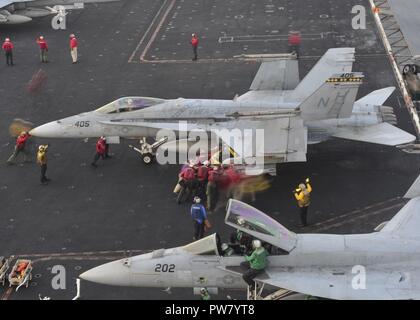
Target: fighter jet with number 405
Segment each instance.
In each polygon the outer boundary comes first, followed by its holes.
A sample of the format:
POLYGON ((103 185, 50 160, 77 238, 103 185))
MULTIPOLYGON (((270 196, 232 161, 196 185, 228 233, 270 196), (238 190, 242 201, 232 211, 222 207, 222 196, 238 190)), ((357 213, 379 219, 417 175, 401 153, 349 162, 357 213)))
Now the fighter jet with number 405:
MULTIPOLYGON (((375 91, 354 102, 363 77, 361 73, 352 72, 352 65, 354 61, 354 48, 334 48, 327 51, 305 77, 299 82, 298 61, 294 55, 268 55, 246 56, 242 58, 263 61, 247 93, 230 100, 196 99, 163 99, 144 97, 129 97, 121 98, 95 110, 48 123, 31 130, 33 136, 52 138, 83 138, 105 136, 109 143, 118 143, 121 138, 156 137, 157 133, 162 135, 162 131, 177 133, 169 141, 161 146, 161 150, 176 145, 177 151, 187 152, 180 146, 191 146, 191 140, 179 138, 186 132, 198 131, 214 134, 235 151, 238 158, 248 164, 252 163, 263 164, 265 168, 284 162, 306 161, 307 144, 318 143, 333 137, 395 146, 415 141, 414 136, 390 124, 396 124, 396 118, 391 107, 381 106, 396 88, 390 87, 375 91), (232 141, 232 132, 241 133, 237 140, 232 141), (264 133, 262 144, 258 131, 264 133)), ((200 145, 198 149, 203 150, 206 146, 200 145)))
MULTIPOLYGON (((260 284, 265 284, 309 295, 334 299, 420 299, 420 190, 420 175, 404 196, 411 199, 389 222, 385 222, 378 226, 373 233, 365 234, 336 235, 332 234, 297 234, 287 229, 276 221, 255 208, 237 200, 229 200, 225 219, 225 223, 264 242, 269 251, 268 262, 265 271, 254 279, 260 284)), ((91 269, 81 274, 80 278, 97 283, 120 286, 149 287, 184 287, 197 288, 206 287, 215 291, 219 288, 247 288, 241 276, 244 271, 240 267, 240 263, 246 260, 242 254, 223 255, 221 242, 216 233, 205 238, 184 246, 168 249, 161 249, 145 254, 111 262, 91 269)))

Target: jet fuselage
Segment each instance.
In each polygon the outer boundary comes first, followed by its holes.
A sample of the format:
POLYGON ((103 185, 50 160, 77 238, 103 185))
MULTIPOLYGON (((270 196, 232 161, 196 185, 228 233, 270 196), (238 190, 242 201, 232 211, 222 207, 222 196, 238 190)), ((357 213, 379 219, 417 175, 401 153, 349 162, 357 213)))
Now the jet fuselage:
MULTIPOLYGON (((210 132, 213 124, 223 122, 225 129, 235 129, 237 121, 281 117, 301 116, 298 108, 299 102, 291 103, 287 102, 271 103, 263 102, 259 103, 243 101, 202 99, 186 99, 180 98, 173 100, 166 100, 162 103, 132 111, 104 113, 97 110, 83 113, 56 121, 50 122, 34 129, 31 134, 39 137, 52 138, 91 138, 100 136, 130 138, 150 137, 155 138, 160 129, 158 124, 163 123, 178 134, 180 130, 192 130, 198 127, 210 132)), ((308 143, 317 143, 327 140, 336 132, 338 127, 359 127, 382 122, 381 113, 378 106, 366 106, 362 107, 355 104, 353 113, 350 118, 317 120, 313 121, 304 118, 305 124, 308 128, 308 143)))

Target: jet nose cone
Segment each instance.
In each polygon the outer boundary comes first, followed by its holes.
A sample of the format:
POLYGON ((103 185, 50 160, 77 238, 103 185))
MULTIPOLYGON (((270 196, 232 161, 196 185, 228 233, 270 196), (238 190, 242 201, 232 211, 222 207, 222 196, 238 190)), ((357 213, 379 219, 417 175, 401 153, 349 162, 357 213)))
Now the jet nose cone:
POLYGON ((30 135, 43 138, 53 138, 62 136, 63 132, 63 131, 60 125, 57 121, 55 121, 37 127, 33 129, 29 132, 31 134, 30 135))
POLYGON ((109 285, 122 286, 130 286, 130 269, 128 265, 126 265, 127 259, 110 262, 88 270, 79 276, 81 279, 97 283, 109 285))

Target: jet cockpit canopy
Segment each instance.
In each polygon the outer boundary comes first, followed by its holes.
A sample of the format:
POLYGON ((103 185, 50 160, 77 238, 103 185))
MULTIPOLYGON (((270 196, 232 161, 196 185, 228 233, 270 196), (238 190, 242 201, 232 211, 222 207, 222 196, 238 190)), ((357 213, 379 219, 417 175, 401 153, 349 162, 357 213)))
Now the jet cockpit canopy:
POLYGON ((109 114, 118 113, 143 109, 157 104, 163 103, 166 100, 162 99, 149 97, 123 97, 107 104, 95 110, 96 112, 104 114, 109 114))
POLYGON ((219 255, 220 238, 219 237, 217 233, 213 234, 186 245, 182 247, 182 249, 195 255, 219 255))
POLYGON ((254 237, 255 238, 260 239, 286 251, 289 252, 296 246, 297 236, 294 232, 292 232, 270 217, 257 209, 249 205, 238 200, 230 199, 228 203, 226 216, 225 219, 225 223, 254 237))

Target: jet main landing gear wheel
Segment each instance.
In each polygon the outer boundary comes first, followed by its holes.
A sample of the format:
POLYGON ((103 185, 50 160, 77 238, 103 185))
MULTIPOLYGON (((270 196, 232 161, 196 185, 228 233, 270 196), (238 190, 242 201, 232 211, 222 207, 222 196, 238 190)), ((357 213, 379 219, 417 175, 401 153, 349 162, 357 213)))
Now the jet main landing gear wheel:
POLYGON ((406 64, 403 68, 403 74, 405 75, 409 73, 416 74, 419 72, 419 67, 415 64, 406 64))
POLYGON ((151 164, 153 162, 153 158, 154 158, 152 154, 151 153, 147 153, 142 155, 142 159, 145 164, 151 164))

